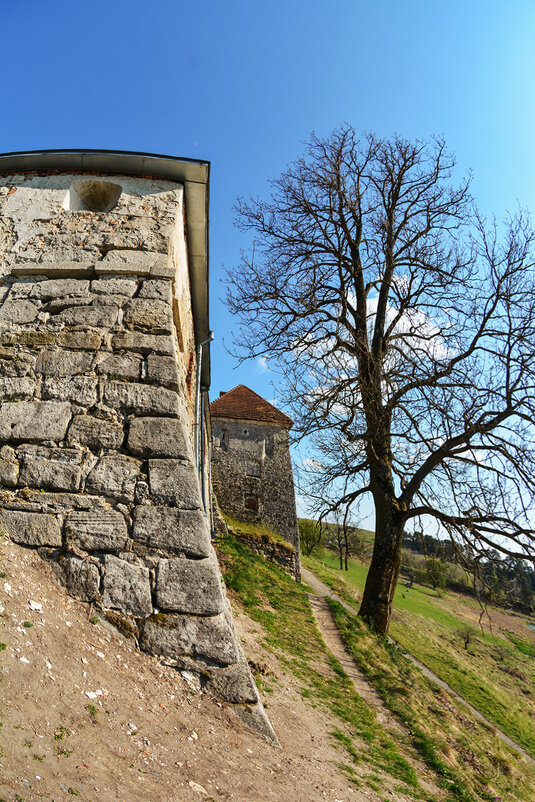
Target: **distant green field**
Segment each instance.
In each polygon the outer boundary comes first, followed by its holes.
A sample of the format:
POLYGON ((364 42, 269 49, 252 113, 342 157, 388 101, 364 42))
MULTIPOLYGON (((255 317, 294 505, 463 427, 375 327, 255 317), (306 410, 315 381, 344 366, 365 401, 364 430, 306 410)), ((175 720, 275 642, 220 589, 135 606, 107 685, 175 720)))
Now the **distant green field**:
MULTIPOLYGON (((478 627, 479 606, 475 600, 452 592, 436 592, 421 586, 409 587, 400 583, 395 595, 390 633, 401 645, 430 668, 490 720, 535 756, 535 648, 535 634, 527 626, 528 621, 517 615, 509 615, 502 610, 489 609, 490 618, 499 616, 500 626, 491 629, 488 618, 483 617, 484 629, 478 627), (471 634, 467 650, 464 645, 463 635, 468 629, 471 634)), ((304 559, 304 563, 345 599, 358 606, 367 574, 367 567, 350 558, 348 572, 338 570, 337 555, 324 549, 320 556, 304 559)))

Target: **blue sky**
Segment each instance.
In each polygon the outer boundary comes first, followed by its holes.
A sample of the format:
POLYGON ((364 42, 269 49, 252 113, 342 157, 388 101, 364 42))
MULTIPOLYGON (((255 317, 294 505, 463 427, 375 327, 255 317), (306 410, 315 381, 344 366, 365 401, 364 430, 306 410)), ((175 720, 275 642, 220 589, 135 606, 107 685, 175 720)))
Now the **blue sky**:
POLYGON ((426 0, 330 0, 226 0, 152 0, 93 0, 89 3, 54 0, 2 3, 2 57, 0 151, 61 147, 118 148, 211 160, 211 324, 214 331, 212 396, 243 382, 270 399, 276 397, 276 375, 253 364, 237 368, 223 346, 230 343, 233 323, 223 303, 222 264, 231 269, 247 242, 232 226, 232 205, 238 195, 266 195, 268 179, 276 177, 302 150, 302 144, 312 130, 325 135, 342 122, 385 135, 396 133, 411 138, 443 134, 462 171, 473 170, 473 190, 483 210, 501 217, 518 203, 535 210, 535 4, 530 0, 450 0, 446 3, 426 0))

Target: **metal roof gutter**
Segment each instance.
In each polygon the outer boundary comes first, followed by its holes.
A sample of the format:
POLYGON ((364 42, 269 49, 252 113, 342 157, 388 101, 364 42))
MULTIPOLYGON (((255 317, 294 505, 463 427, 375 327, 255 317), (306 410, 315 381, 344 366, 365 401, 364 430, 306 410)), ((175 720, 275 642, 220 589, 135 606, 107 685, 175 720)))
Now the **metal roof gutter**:
MULTIPOLYGON (((143 176, 183 183, 185 196, 187 245, 194 325, 196 344, 209 339, 209 282, 208 278, 209 260, 209 184, 210 162, 149 153, 114 150, 97 150, 59 149, 0 154, 0 174, 52 171, 66 172, 103 173, 113 175, 143 176)), ((204 388, 210 387, 210 345, 208 341, 204 346, 201 381, 204 388)))

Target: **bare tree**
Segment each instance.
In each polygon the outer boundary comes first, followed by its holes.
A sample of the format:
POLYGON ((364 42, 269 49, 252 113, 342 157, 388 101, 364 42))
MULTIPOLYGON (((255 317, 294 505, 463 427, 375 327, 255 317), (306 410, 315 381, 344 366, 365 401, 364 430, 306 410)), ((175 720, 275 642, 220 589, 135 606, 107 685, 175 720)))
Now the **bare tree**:
POLYGON ((280 367, 297 424, 297 437, 313 435, 316 449, 311 491, 323 504, 323 513, 356 506, 368 494, 376 507, 375 543, 360 612, 382 634, 388 630, 392 601, 400 566, 403 528, 414 519, 435 520, 461 553, 483 558, 494 550, 523 559, 533 559, 535 467, 533 443, 535 347, 535 296, 532 264, 533 231, 523 211, 509 218, 500 237, 496 224, 488 226, 474 208, 468 180, 454 184, 454 161, 439 138, 426 143, 359 135, 344 125, 325 140, 313 135, 304 155, 272 183, 271 198, 238 202, 238 227, 254 235, 254 245, 229 276, 229 303, 245 324, 240 336, 242 358, 264 355, 280 367))
POLYGON ((349 536, 349 530, 346 517, 337 512, 335 515, 335 521, 329 525, 332 531, 332 539, 338 551, 339 563, 339 568, 341 572, 343 569, 348 570, 348 558, 350 553, 349 536))

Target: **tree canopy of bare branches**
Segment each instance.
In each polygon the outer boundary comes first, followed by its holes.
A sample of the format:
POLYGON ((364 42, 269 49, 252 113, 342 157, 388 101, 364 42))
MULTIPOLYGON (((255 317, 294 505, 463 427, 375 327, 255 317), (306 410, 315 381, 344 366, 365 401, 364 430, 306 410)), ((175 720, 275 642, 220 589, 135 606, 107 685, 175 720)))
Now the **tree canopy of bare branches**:
POLYGON ((277 364, 285 379, 287 398, 294 412, 297 436, 313 435, 317 459, 311 488, 324 503, 323 511, 354 508, 366 495, 372 498, 376 517, 375 545, 360 612, 382 634, 388 630, 392 600, 399 571, 402 529, 414 519, 435 519, 459 550, 481 559, 496 549, 512 557, 533 559, 534 549, 535 292, 532 250, 534 237, 528 216, 520 210, 500 228, 483 220, 474 207, 468 180, 455 181, 454 162, 441 139, 425 142, 358 134, 347 124, 324 139, 313 135, 304 154, 274 182, 268 200, 240 200, 237 206, 237 227, 252 234, 255 244, 229 276, 229 306, 243 320, 241 357, 263 356, 277 364))

